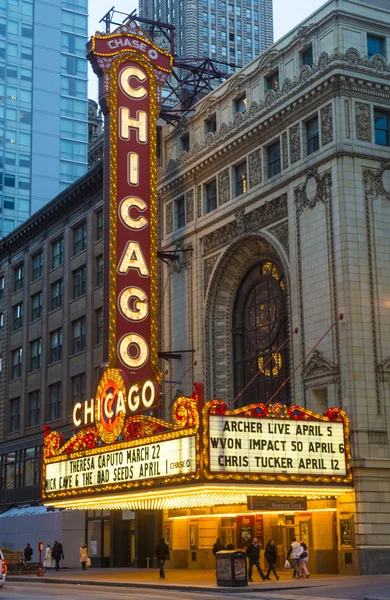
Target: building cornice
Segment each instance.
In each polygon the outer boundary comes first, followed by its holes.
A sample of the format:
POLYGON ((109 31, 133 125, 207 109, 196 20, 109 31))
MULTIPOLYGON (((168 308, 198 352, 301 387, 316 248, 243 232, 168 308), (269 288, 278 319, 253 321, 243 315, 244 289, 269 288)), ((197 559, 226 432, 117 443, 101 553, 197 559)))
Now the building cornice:
POLYGON ((14 250, 18 246, 25 245, 26 239, 31 239, 34 235, 41 234, 44 230, 48 230, 51 224, 66 213, 70 211, 81 202, 85 202, 86 197, 96 192, 102 191, 103 179, 103 173, 102 160, 81 177, 38 211, 29 219, 6 237, 0 240, 0 256, 14 250))

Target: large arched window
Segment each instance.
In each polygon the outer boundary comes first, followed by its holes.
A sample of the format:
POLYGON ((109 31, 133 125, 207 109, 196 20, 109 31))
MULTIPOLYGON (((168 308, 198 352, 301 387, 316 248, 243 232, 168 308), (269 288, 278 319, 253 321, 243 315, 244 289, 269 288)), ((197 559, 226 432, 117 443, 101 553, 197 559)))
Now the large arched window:
MULTIPOLYGON (((243 279, 238 290, 234 306, 233 323, 234 398, 242 391, 256 373, 261 372, 236 403, 236 407, 253 403, 265 402, 269 400, 289 374, 288 365, 288 343, 281 351, 277 352, 278 348, 288 336, 284 273, 278 264, 270 261, 263 261, 252 268, 243 279), (271 355, 272 361, 265 367, 271 355)), ((285 386, 275 398, 273 402, 289 403, 289 386, 285 386)))

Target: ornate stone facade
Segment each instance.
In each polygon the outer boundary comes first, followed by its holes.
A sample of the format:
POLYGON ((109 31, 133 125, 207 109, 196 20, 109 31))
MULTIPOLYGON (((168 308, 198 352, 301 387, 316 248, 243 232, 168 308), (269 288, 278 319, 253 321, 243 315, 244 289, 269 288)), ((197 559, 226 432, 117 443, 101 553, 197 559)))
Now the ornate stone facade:
POLYGON ((356 133, 357 139, 370 142, 372 137, 371 128, 371 122, 370 105, 365 103, 356 102, 355 107, 356 133))
POLYGON ((218 174, 218 205, 222 205, 230 200, 230 176, 229 169, 225 169, 225 170, 218 174))
POLYGON ((172 233, 173 229, 173 206, 172 201, 165 206, 165 231, 166 235, 168 235, 172 233))
POLYGON ((290 159, 291 163, 295 163, 297 161, 301 158, 301 152, 300 129, 300 125, 299 123, 290 128, 289 132, 290 148, 290 159))
POLYGON ((262 181, 262 154, 261 149, 259 149, 249 155, 249 189, 261 183, 262 181))
POLYGON ((333 141, 333 120, 332 105, 328 103, 328 105, 321 109, 321 133, 322 145, 325 145, 333 141))
POLYGON ((194 189, 190 189, 186 194, 186 217, 187 223, 189 223, 193 221, 194 217, 194 189))

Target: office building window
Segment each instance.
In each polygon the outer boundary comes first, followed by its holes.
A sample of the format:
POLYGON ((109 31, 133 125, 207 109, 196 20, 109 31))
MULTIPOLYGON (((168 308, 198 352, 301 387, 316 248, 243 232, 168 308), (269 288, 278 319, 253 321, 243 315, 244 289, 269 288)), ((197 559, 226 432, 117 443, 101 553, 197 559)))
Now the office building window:
POLYGON ((270 178, 280 173, 281 171, 280 148, 280 142, 277 142, 268 147, 267 151, 268 161, 268 177, 270 178))
POLYGON ((61 384, 59 382, 49 386, 49 392, 48 415, 48 421, 52 421, 60 419, 61 415, 61 411, 62 393, 61 384))
POLYGON ((28 407, 27 426, 30 427, 38 426, 40 423, 40 390, 36 390, 28 394, 28 407))
POLYGON ((217 128, 217 124, 216 115, 214 115, 209 118, 210 119, 205 120, 205 135, 206 135, 211 132, 213 133, 215 132, 217 128))
POLYGON ((190 137, 188 132, 187 134, 185 134, 180 138, 181 148, 182 151, 189 151, 190 147, 190 137))
POLYGON ((76 226, 73 230, 73 243, 74 241, 73 254, 75 255, 86 249, 86 223, 84 222, 76 226))
POLYGON ((181 196, 181 197, 175 200, 175 207, 176 225, 176 229, 178 229, 185 226, 185 196, 181 196))
POLYGON ((208 213, 217 208, 217 187, 216 180, 213 180, 206 184, 205 185, 205 212, 208 213))
POLYGON ((13 331, 17 330, 23 326, 23 304, 22 302, 13 306, 13 331))
POLYGON ((96 213, 96 241, 103 239, 103 209, 102 209, 98 211, 96 213))
POLYGON ((385 47, 385 38, 369 34, 367 36, 367 49, 368 59, 371 59, 375 55, 379 55, 386 56, 385 47))
POLYGON ((385 146, 390 146, 390 112, 375 108, 374 111, 375 137, 375 144, 385 146))
POLYGON ((49 363, 52 364, 62 360, 62 328, 58 328, 60 329, 55 330, 50 333, 50 352, 49 363))
POLYGON ((86 334, 86 329, 85 316, 72 323, 72 353, 76 354, 85 350, 86 334))
POLYGON ((24 284, 24 265, 22 264, 14 268, 14 292, 18 291, 22 289, 24 284))
POLYGON ((59 279, 51 285, 51 310, 55 310, 63 306, 63 279, 59 279))
POLYGON ((100 286, 103 285, 103 281, 104 267, 103 255, 100 255, 96 257, 96 286, 100 286))
POLYGON ((85 294, 86 292, 86 265, 84 265, 73 272, 73 300, 85 294))
POLYGON ((279 88, 279 72, 278 70, 276 71, 265 78, 266 88, 266 90, 271 90, 277 91, 279 88))
POLYGON ((30 371, 35 371, 41 368, 42 346, 40 338, 31 342, 30 343, 30 371))
POLYGON ((43 272, 43 253, 44 252, 40 251, 33 256, 32 257, 32 281, 34 281, 41 277, 43 272))
POLYGON ((242 113, 246 112, 247 108, 247 100, 246 95, 243 95, 238 98, 234 100, 234 112, 237 113, 242 113))
POLYGON ((52 267, 53 269, 63 264, 64 254, 64 241, 63 237, 61 237, 51 243, 52 257, 52 267))
POLYGON ((5 280, 4 276, 1 276, 0 279, 0 301, 3 300, 4 296, 5 284, 5 280))
POLYGON ((22 349, 21 347, 12 351, 11 356, 11 379, 13 380, 21 377, 22 361, 22 349))
POLYGON ((311 44, 310 46, 303 51, 301 53, 301 62, 302 66, 305 65, 311 66, 313 63, 313 48, 311 44))
POLYGON ((31 296, 31 321, 34 321, 38 319, 42 316, 42 305, 43 297, 42 290, 31 296))
POLYGON ((103 312, 102 308, 100 308, 95 311, 96 333, 96 344, 100 344, 102 343, 103 335, 103 312))
POLYGON ((71 401, 73 406, 78 402, 83 402, 85 399, 85 372, 71 378, 71 392, 72 396, 71 401))
POLYGON ((247 192, 247 165, 246 161, 244 161, 235 167, 234 166, 235 182, 235 196, 238 196, 242 194, 247 192))
POLYGON ((319 123, 317 116, 307 121, 306 125, 307 145, 307 154, 309 155, 318 150, 319 148, 319 123))
POLYGON ((14 398, 10 400, 10 419, 9 430, 11 433, 19 431, 20 419, 20 398, 18 397, 19 398, 14 398))

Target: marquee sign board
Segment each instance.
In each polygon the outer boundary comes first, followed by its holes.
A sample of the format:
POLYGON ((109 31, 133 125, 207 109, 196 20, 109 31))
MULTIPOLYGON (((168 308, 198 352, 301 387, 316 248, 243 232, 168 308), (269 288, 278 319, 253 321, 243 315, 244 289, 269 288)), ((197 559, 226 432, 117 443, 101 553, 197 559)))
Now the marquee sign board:
POLYGON ((205 446, 204 450, 205 476, 210 479, 239 479, 275 481, 301 481, 347 483, 352 479, 350 464, 349 420, 345 413, 338 409, 330 409, 325 416, 321 416, 301 407, 288 407, 278 404, 271 406, 258 404, 231 411, 226 411, 226 405, 216 400, 206 405, 203 415, 204 436, 205 446))

